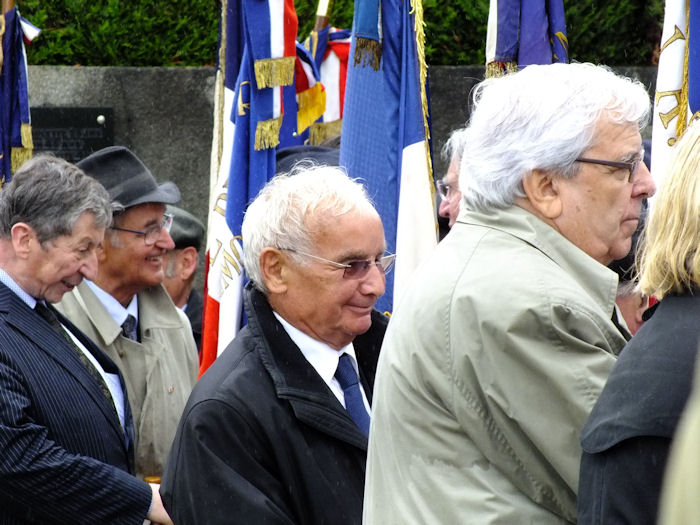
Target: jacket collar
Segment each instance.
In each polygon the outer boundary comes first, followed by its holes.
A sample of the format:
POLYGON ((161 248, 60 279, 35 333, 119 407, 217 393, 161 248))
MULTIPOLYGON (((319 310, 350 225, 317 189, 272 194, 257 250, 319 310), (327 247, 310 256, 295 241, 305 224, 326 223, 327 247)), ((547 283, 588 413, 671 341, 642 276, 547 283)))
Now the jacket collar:
MULTIPOLYGON (((258 291, 249 283, 246 287, 244 295, 244 303, 248 320, 247 329, 251 331, 254 340, 258 342, 257 347, 262 363, 271 377, 278 397, 289 401, 297 418, 318 430, 366 450, 367 446, 367 438, 354 423, 325 383, 304 357, 275 317, 264 295, 258 291)), ((370 402, 379 351, 386 327, 386 318, 377 312, 376 321, 374 315, 372 326, 368 332, 356 338, 353 344, 356 353, 360 375, 366 393, 370 402)))
POLYGON ((617 274, 591 257, 554 229, 531 213, 513 204, 510 208, 482 212, 475 210, 465 210, 460 216, 458 222, 483 226, 499 230, 516 237, 533 246, 567 272, 599 306, 602 311, 609 312, 611 317, 615 307, 618 279, 617 274))
MULTIPOLYGON (((177 329, 182 326, 178 323, 178 316, 170 313, 176 308, 172 302, 163 286, 158 286, 149 288, 138 294, 139 312, 139 325, 142 336, 146 336, 151 329, 177 329)), ((82 282, 71 292, 82 306, 95 329, 106 346, 111 346, 121 333, 121 328, 91 289, 87 283, 82 282)))

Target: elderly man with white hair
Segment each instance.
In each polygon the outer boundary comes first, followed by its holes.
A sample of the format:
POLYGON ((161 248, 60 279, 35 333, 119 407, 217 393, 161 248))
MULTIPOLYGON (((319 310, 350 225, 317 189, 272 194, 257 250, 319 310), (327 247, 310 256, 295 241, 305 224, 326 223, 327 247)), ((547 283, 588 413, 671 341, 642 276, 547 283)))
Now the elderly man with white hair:
POLYGON ((575 523, 580 454, 579 434, 629 334, 615 307, 617 275, 605 266, 628 253, 643 199, 654 194, 655 186, 644 163, 640 131, 650 115, 650 98, 641 83, 618 76, 605 67, 588 64, 532 65, 517 73, 483 81, 475 91, 475 105, 467 131, 460 173, 464 200, 454 228, 416 275, 395 311, 383 345, 375 388, 365 499, 365 524, 458 523, 464 524, 575 523))
POLYGON ((227 524, 231 523, 360 524, 371 401, 377 360, 387 322, 373 307, 385 289, 385 274, 390 268, 394 257, 387 254, 382 224, 362 185, 346 176, 339 168, 303 166, 271 180, 248 208, 242 226, 245 269, 251 281, 246 288, 244 300, 247 325, 198 382, 188 402, 171 453, 161 489, 165 503, 176 523, 227 524))

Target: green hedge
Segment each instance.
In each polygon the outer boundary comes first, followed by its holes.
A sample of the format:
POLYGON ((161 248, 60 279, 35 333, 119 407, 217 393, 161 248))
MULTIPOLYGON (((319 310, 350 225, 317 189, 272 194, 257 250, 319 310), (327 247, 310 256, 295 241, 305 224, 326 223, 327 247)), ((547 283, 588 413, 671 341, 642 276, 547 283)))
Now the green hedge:
MULTIPOLYGON (((199 66, 215 64, 220 3, 215 0, 18 0, 18 5, 23 16, 42 29, 43 33, 28 49, 29 64, 123 66, 199 66)), ((614 65, 651 65, 660 38, 664 0, 564 0, 571 59, 614 65)), ((426 26, 426 52, 428 64, 435 65, 483 64, 489 0, 423 0, 426 26)), ((316 2, 297 0, 296 5, 300 24, 299 35, 305 37, 313 27, 316 2)), ((351 27, 353 0, 334 0, 332 22, 336 27, 351 27)))

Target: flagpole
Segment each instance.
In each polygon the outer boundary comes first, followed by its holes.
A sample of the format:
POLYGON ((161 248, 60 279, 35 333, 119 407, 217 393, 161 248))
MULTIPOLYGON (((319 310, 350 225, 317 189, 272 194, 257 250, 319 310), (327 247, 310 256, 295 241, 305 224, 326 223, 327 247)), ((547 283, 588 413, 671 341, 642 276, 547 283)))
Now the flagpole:
POLYGON ((14 8, 15 6, 15 1, 13 0, 2 0, 2 12, 3 14, 8 12, 14 8))
POLYGON ((332 1, 330 0, 319 0, 319 2, 316 14, 316 19, 314 29, 317 32, 329 25, 330 19, 329 15, 332 1))

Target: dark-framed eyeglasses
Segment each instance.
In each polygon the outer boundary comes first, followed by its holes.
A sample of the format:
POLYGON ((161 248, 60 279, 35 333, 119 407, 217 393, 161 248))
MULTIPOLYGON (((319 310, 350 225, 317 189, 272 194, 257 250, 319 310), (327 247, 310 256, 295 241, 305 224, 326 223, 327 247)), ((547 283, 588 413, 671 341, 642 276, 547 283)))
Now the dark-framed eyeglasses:
POLYGON ((638 158, 630 162, 612 161, 581 157, 577 158, 575 162, 579 162, 595 164, 613 167, 619 169, 623 169, 628 170, 627 182, 631 182, 638 169, 639 165, 642 161, 644 156, 644 150, 642 149, 638 158))
POLYGON ((441 179, 436 181, 436 187, 441 199, 445 200, 449 200, 454 193, 456 189, 451 185, 445 182, 445 181, 441 179))
POLYGON ((154 245, 160 237, 162 230, 170 232, 173 221, 173 214, 164 214, 161 222, 148 227, 144 231, 140 231, 113 226, 110 229, 127 232, 139 235, 143 235, 145 244, 148 246, 154 245))
POLYGON ((302 251, 291 249, 286 249, 282 248, 282 250, 315 259, 329 264, 339 269, 344 269, 343 278, 350 279, 360 279, 365 277, 374 264, 380 271, 384 275, 392 269, 395 259, 395 254, 388 254, 381 257, 376 260, 356 260, 345 263, 341 263, 334 261, 302 251))

